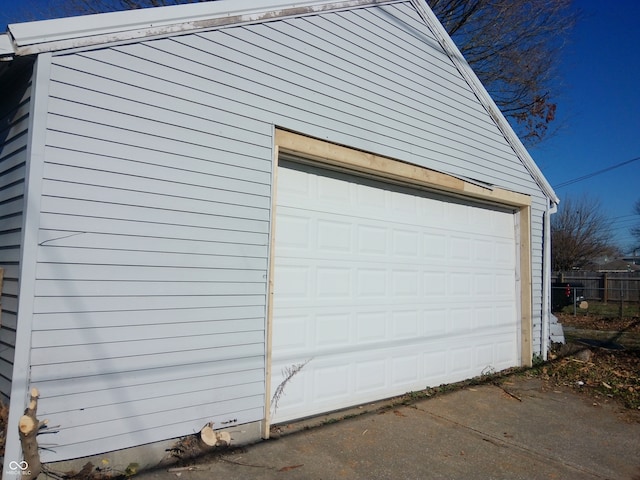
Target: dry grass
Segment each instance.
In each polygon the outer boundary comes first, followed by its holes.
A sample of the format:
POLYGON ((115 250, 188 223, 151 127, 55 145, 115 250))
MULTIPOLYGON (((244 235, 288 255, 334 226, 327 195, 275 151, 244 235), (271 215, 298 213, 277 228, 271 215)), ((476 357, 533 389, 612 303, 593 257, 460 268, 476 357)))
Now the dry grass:
POLYGON ((567 326, 584 329, 593 330, 598 330, 612 332, 623 332, 636 333, 640 334, 640 321, 638 317, 628 317, 621 319, 614 317, 607 316, 589 315, 580 314, 575 316, 572 314, 557 314, 558 319, 563 326, 567 326))
POLYGON ((563 356, 556 353, 551 355, 552 360, 534 370, 541 378, 551 383, 568 387, 604 400, 616 400, 629 409, 640 410, 640 349, 610 350, 596 348, 587 350, 583 348, 567 356, 563 356))
POLYGON ((640 411, 640 319, 636 317, 620 319, 595 315, 587 316, 559 315, 560 322, 565 326, 570 326, 581 330, 572 333, 578 337, 600 339, 609 339, 619 345, 604 344, 600 346, 589 345, 577 338, 550 354, 550 361, 536 367, 532 372, 551 384, 562 385, 592 396, 598 401, 616 401, 626 408, 635 411, 640 411), (597 331, 610 332, 603 336, 592 335, 597 331), (610 348, 615 346, 624 347, 619 349, 610 348))

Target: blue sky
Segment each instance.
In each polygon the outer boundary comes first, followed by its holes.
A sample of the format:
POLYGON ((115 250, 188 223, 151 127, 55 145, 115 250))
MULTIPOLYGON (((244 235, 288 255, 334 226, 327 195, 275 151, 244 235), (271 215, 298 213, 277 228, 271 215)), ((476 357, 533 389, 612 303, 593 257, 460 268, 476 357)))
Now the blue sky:
MULTIPOLYGON (((640 156, 640 30, 637 23, 640 16, 640 3, 636 0, 618 0, 611 2, 592 0, 574 0, 582 15, 563 54, 560 70, 560 95, 557 99, 558 107, 555 135, 529 151, 552 186, 613 166, 640 156)), ((640 216, 633 214, 633 205, 640 197, 640 160, 624 166, 556 190, 561 200, 569 196, 575 198, 585 195, 600 201, 602 212, 613 220, 613 232, 618 244, 627 252, 640 245, 640 241, 634 242, 628 230, 631 225, 640 223, 640 216)), ((0 0, 0 31, 6 31, 6 24, 30 20, 41 16, 52 7, 62 4, 63 0, 0 0)))
MULTIPOLYGON (((640 156, 640 30, 637 25, 640 14, 640 2, 633 0, 618 0, 612 3, 593 0, 575 0, 576 5, 582 10, 582 17, 574 31, 569 45, 565 48, 560 69, 561 95, 558 99, 558 133, 530 152, 552 186, 595 172, 640 156)), ((628 230, 631 225, 640 223, 640 215, 633 215, 633 203, 640 199, 640 160, 555 191, 561 199, 568 196, 575 198, 585 194, 598 199, 604 212, 613 220, 613 232, 621 247, 629 253, 633 246, 640 246, 640 241, 634 242, 628 230)))

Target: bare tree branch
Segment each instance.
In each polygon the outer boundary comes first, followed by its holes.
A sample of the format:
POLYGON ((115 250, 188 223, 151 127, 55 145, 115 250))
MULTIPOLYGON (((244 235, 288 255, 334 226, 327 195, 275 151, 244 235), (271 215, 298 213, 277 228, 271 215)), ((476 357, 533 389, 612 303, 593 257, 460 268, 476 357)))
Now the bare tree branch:
POLYGON ((600 203, 596 200, 584 196, 576 200, 569 198, 565 199, 559 212, 551 217, 552 269, 558 271, 564 271, 583 268, 592 263, 599 257, 616 254, 618 250, 613 241, 611 230, 611 222, 601 211, 600 203))
POLYGON ((549 124, 555 120, 557 105, 557 65, 560 59, 559 54, 577 20, 576 12, 570 9, 572 0, 427 0, 434 12, 505 115, 509 118, 513 126, 525 143, 532 144, 539 142, 549 133, 549 124))
MULTIPOLYGON (((632 235, 636 238, 637 246, 633 248, 640 249, 640 223, 638 223, 638 224, 632 227, 631 227, 630 231, 632 235)), ((634 205, 634 213, 638 215, 640 215, 640 200, 639 198, 634 205)))

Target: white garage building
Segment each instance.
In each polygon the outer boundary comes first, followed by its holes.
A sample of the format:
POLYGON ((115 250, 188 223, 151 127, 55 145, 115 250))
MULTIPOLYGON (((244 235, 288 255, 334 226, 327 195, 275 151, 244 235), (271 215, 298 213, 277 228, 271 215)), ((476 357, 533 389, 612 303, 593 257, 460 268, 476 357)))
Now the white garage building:
POLYGON ((224 0, 213 2, 12 25, 0 41, 0 265, 4 270, 0 340, 0 391, 10 408, 5 464, 21 457, 16 425, 33 386, 41 392, 38 415, 61 427, 41 456, 44 462, 67 461, 167 441, 199 431, 207 422, 245 433, 243 441, 268 435, 269 425, 521 365, 547 353, 549 316, 548 219, 559 199, 423 0, 224 0), (271 400, 288 374, 297 369, 275 404, 271 400))

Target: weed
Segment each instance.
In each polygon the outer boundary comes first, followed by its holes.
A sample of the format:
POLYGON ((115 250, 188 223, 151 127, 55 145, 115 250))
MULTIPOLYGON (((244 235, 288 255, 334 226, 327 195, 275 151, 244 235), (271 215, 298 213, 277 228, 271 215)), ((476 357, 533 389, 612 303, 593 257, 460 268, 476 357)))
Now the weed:
POLYGON ((281 397, 284 393, 284 389, 289 381, 305 367, 311 360, 310 358, 304 362, 299 364, 295 364, 291 366, 283 368, 282 372, 284 379, 278 386, 275 391, 272 400, 273 412, 275 413, 277 409, 278 403, 281 397))
POLYGON ((533 368, 536 368, 544 364, 545 362, 544 358, 543 358, 542 354, 538 353, 535 353, 532 358, 532 364, 533 368))

